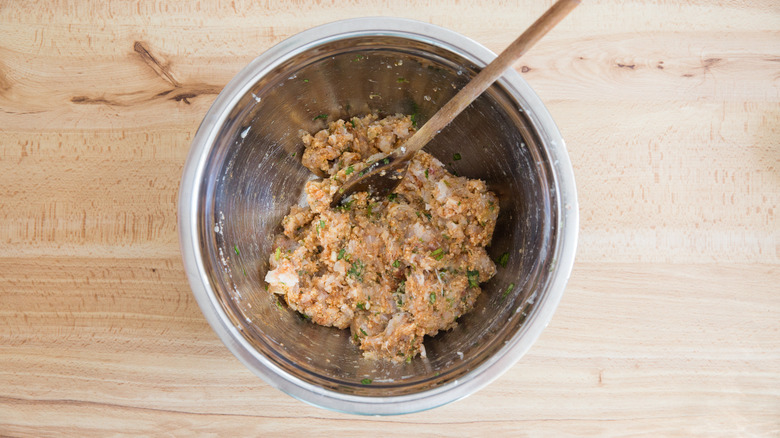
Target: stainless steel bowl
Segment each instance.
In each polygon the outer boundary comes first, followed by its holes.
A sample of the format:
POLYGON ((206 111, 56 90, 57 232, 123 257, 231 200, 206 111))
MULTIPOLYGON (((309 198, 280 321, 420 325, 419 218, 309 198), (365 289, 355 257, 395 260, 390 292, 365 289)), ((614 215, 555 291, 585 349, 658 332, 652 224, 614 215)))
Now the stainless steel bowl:
POLYGON ((309 324, 265 290, 264 278, 274 235, 282 217, 299 201, 304 183, 312 176, 300 163, 302 148, 298 131, 323 129, 322 113, 330 120, 375 111, 383 113, 417 113, 421 124, 496 55, 470 39, 440 27, 405 19, 363 18, 327 24, 295 35, 259 56, 224 88, 206 115, 194 139, 181 182, 179 204, 180 238, 185 267, 193 292, 208 322, 233 354, 268 383, 305 402, 334 410, 364 414, 399 414, 432 408, 472 394, 505 372, 530 348, 550 319, 562 295, 573 264, 578 230, 578 209, 573 174, 563 141, 546 108, 517 72, 509 71, 426 147, 428 151, 461 175, 483 179, 499 195, 501 212, 489 252, 495 258, 509 252, 509 261, 485 287, 474 312, 462 318, 458 327, 426 341, 427 356, 402 365, 364 360, 346 331, 309 324))

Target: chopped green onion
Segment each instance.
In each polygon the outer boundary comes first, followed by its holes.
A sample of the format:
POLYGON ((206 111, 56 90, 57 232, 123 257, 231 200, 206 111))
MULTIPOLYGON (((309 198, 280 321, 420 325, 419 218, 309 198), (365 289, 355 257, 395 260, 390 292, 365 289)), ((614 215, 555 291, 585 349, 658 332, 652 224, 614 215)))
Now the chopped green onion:
POLYGON ((275 260, 280 260, 281 256, 281 248, 279 247, 277 247, 275 253, 275 260))
POLYGON ((461 160, 461 158, 462 158, 460 153, 456 153, 453 155, 453 159, 456 161, 461 160))
POLYGON ((366 332, 361 328, 360 327, 360 331, 364 336, 368 336, 367 332, 366 332))
POLYGON ((308 83, 310 81, 307 79, 303 79, 304 84, 305 83, 308 83))
POLYGON ((313 118, 313 120, 322 119, 324 120, 328 118, 328 114, 321 114, 313 118))
POLYGON ((392 193, 388 195, 389 202, 390 200, 391 202, 396 200, 398 195, 397 193, 392 193))
POLYGON ((373 212, 373 208, 379 205, 378 203, 369 203, 367 207, 367 216, 370 217, 372 216, 373 212))
POLYGON ((444 253, 443 249, 439 248, 437 249, 431 253, 431 256, 435 258, 436 260, 440 260, 444 257, 444 253))
POLYGON ((427 180, 429 177, 429 170, 427 169, 426 168, 424 173, 427 180))
MULTIPOLYGON (((352 203, 353 203, 354 200, 351 200, 347 202, 340 206, 336 207, 339 210, 343 212, 345 211, 349 211, 352 203)), ((339 191, 343 193, 343 188, 339 191)))
POLYGON ((363 278, 362 277, 364 273, 365 269, 365 265, 361 260, 357 260, 353 262, 351 267, 348 271, 347 274, 362 282, 363 278))
POLYGON ((392 265, 393 267, 398 268, 400 265, 400 260, 395 260, 392 265))
POLYGON ((467 270, 467 276, 470 288, 471 287, 478 287, 479 285, 479 271, 477 270, 467 270))
POLYGON ((236 254, 236 255, 240 255, 239 249, 238 249, 237 245, 234 245, 234 250, 236 254))
POLYGON ((502 295, 502 299, 504 299, 511 293, 515 286, 515 284, 514 283, 510 283, 506 290, 502 295))
POLYGON ((365 378, 361 380, 361 384, 366 385, 370 385, 372 383, 372 379, 366 378, 365 378))
POLYGON ((361 310, 365 310, 365 304, 363 302, 359 302, 356 304, 356 308, 361 310))
POLYGON ((345 175, 349 175, 354 172, 354 169, 351 165, 347 167, 345 171, 345 175))
POLYGON ((509 253, 507 252, 501 255, 498 260, 497 263, 503 267, 506 267, 508 263, 509 257, 509 253))
POLYGON ((436 296, 434 292, 431 292, 429 296, 429 302, 432 304, 434 304, 436 300, 436 296))
POLYGON ((343 248, 338 252, 337 259, 338 260, 344 259, 346 250, 343 248))

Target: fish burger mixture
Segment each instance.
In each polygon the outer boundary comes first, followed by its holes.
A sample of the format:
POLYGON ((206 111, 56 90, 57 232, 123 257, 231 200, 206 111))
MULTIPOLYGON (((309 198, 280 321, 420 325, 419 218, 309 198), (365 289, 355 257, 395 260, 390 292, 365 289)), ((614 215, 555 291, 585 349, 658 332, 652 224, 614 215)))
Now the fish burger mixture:
POLYGON ((293 206, 282 222, 283 229, 269 258, 270 268, 265 278, 270 292, 283 296, 289 306, 316 324, 350 330, 353 341, 367 358, 409 362, 418 354, 425 358, 424 338, 455 327, 459 317, 472 310, 481 291, 480 284, 495 276, 496 267, 484 248, 490 244, 499 211, 497 198, 482 181, 452 175, 436 158, 424 152, 417 152, 405 177, 392 194, 381 200, 369 199, 366 193, 356 193, 340 207, 330 209, 331 198, 348 178, 401 145, 415 130, 410 116, 398 115, 382 118, 372 114, 363 117, 331 122, 325 130, 301 136, 305 147, 301 162, 308 168, 328 173, 329 178, 307 182, 305 191, 308 207, 293 206))

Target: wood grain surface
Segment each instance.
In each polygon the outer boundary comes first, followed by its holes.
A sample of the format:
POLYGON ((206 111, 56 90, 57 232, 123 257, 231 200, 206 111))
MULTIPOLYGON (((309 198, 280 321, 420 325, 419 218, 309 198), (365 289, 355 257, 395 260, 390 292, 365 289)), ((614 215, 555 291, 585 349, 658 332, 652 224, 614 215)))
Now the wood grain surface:
POLYGON ((577 180, 581 215, 580 242, 571 281, 553 320, 529 353, 505 375, 471 397, 428 412, 388 418, 358 417, 312 408, 268 386, 235 359, 208 326, 189 290, 179 253, 176 219, 178 181, 192 137, 215 95, 241 68, 269 47, 304 29, 341 18, 380 15, 415 18, 453 29, 499 53, 553 1, 334 1, 300 2, 203 0, 196 2, 129 1, 29 2, 0 0, 0 436, 218 435, 237 436, 283 435, 616 436, 780 436, 780 25, 778 1, 587 0, 515 65, 548 107, 567 141, 577 180))

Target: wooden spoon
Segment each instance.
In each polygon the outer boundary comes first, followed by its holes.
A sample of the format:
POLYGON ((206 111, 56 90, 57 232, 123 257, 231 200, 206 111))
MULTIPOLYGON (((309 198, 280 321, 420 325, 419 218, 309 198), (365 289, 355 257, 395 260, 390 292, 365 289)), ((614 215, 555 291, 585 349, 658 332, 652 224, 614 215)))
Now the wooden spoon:
POLYGON ((554 27, 579 4, 580 0, 559 0, 538 19, 437 112, 410 138, 400 147, 347 180, 335 195, 331 203, 331 207, 337 206, 345 199, 354 193, 367 191, 372 198, 382 198, 392 192, 403 178, 414 155, 501 76, 520 57, 554 27))

